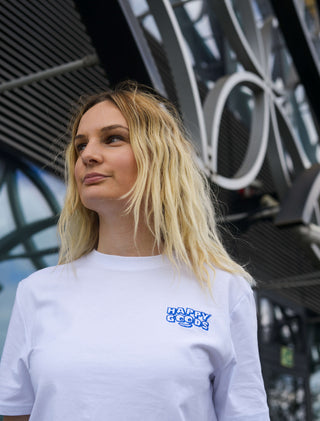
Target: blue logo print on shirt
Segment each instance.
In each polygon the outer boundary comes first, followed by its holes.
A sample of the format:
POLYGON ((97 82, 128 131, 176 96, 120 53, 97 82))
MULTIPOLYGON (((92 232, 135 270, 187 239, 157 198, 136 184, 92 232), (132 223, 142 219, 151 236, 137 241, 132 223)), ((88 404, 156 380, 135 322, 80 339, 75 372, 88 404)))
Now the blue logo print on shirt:
POLYGON ((166 320, 171 323, 177 322, 179 325, 187 328, 191 328, 193 326, 201 327, 204 330, 209 330, 209 325, 208 320, 212 315, 207 313, 198 311, 191 308, 175 307, 167 307, 167 313, 166 320))

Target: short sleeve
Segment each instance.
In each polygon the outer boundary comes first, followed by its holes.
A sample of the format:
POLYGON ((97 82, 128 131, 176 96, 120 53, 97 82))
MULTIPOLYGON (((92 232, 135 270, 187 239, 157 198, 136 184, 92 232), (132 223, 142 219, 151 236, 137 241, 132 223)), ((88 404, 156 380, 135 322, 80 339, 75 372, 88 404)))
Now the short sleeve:
POLYGON ((267 406, 266 397, 262 375, 258 349, 256 308, 253 293, 250 289, 235 306, 232 311, 230 317, 230 329, 235 358, 219 371, 214 381, 214 390, 213 395, 214 403, 217 415, 219 421, 269 421, 269 411, 267 406))
POLYGON ((34 399, 33 389, 30 380, 28 368, 28 336, 26 330, 19 303, 19 294, 20 284, 19 284, 12 312, 6 339, 0 365, 0 415, 27 415, 31 413, 34 399))

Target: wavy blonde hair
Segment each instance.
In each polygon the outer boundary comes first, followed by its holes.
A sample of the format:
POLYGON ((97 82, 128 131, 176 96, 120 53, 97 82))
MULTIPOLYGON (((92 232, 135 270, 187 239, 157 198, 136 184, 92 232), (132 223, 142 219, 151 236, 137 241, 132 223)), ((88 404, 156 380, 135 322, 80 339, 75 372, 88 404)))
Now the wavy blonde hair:
POLYGON ((117 86, 114 90, 91 96, 82 104, 72 120, 72 138, 66 150, 66 167, 67 189, 65 203, 59 221, 59 229, 61 243, 59 264, 70 262, 90 252, 98 246, 99 222, 97 213, 84 207, 80 200, 74 176, 74 169, 77 158, 74 141, 81 118, 88 109, 103 101, 109 101, 117 106, 127 121, 130 137, 130 141, 137 164, 138 174, 135 184, 130 192, 130 198, 126 212, 133 212, 136 234, 141 214, 154 237, 155 246, 162 250, 176 266, 184 262, 193 272, 200 283, 205 285, 209 283, 208 267, 214 271, 217 268, 243 276, 251 283, 252 277, 228 255, 219 238, 215 217, 212 193, 205 176, 197 166, 195 152, 174 106, 164 98, 160 97, 148 88, 128 81, 117 86))

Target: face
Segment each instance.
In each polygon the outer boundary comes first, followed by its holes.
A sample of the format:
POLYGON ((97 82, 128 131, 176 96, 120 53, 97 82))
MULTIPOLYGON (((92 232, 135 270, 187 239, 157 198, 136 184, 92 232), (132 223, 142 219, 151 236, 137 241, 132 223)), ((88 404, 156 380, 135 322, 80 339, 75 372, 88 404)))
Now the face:
POLYGON ((119 199, 131 189, 137 177, 137 166, 130 142, 129 132, 127 123, 124 117, 120 111, 115 105, 108 101, 104 101, 95 105, 86 112, 81 118, 75 140, 75 148, 77 152, 77 159, 75 167, 75 177, 79 194, 83 205, 89 209, 93 210, 100 214, 108 210, 108 205, 123 202, 119 199))

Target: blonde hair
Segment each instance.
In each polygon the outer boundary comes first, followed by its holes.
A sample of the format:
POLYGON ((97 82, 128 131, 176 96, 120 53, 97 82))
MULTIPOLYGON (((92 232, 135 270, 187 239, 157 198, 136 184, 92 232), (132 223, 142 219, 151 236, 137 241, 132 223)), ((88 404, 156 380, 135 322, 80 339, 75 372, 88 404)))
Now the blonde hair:
POLYGON ((228 255, 219 238, 215 217, 212 193, 205 175, 200 171, 196 162, 195 152, 190 142, 177 112, 173 105, 147 88, 128 81, 117 86, 113 91, 105 92, 89 97, 72 119, 72 138, 66 150, 67 189, 65 203, 59 221, 59 229, 61 244, 59 264, 70 262, 90 252, 97 247, 99 230, 98 214, 84 207, 80 200, 74 176, 74 169, 77 157, 74 141, 81 118, 88 109, 103 101, 109 101, 116 105, 127 121, 132 149, 137 163, 138 173, 137 179, 130 193, 130 198, 126 212, 133 212, 136 234, 141 214, 145 219, 146 224, 154 236, 155 245, 177 266, 183 262, 191 269, 200 283, 205 285, 209 283, 208 267, 214 271, 217 268, 243 276, 251 283, 252 277, 228 255))

